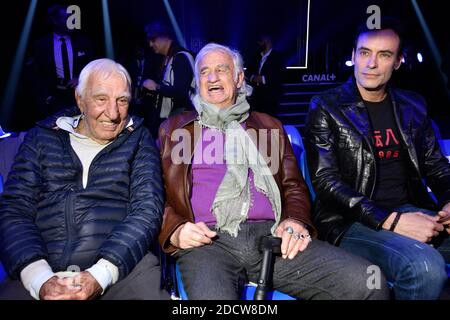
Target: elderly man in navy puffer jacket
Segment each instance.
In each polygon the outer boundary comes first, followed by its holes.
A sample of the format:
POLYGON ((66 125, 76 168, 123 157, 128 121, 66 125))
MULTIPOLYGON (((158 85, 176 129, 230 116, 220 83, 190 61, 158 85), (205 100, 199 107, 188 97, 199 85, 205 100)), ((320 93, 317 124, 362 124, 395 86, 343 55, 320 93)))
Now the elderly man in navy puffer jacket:
POLYGON ((128 115, 130 95, 130 78, 127 71, 120 65, 110 59, 101 59, 90 62, 81 72, 75 94, 79 110, 73 108, 40 123, 29 132, 20 148, 0 199, 0 259, 10 277, 0 287, 0 299, 132 299, 168 299, 168 293, 160 289, 160 273, 159 260, 149 251, 160 230, 163 207, 163 193, 160 169, 159 154, 152 138, 140 119, 128 115))

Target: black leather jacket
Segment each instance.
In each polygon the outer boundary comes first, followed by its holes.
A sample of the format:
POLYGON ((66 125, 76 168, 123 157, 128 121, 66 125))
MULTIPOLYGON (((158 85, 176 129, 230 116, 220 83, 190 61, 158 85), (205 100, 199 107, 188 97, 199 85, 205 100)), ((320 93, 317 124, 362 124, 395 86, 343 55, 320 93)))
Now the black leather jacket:
MULTIPOLYGON (((368 113, 353 79, 350 79, 347 83, 312 98, 306 129, 305 143, 308 167, 316 195, 313 211, 314 222, 319 232, 319 237, 336 245, 352 223, 359 222, 375 230, 380 229, 384 221, 390 213, 379 207, 371 200, 376 184, 377 171, 368 113)), ((389 89, 396 121, 407 156, 409 197, 411 203, 423 208, 434 210, 450 201, 450 166, 447 160, 442 154, 433 130, 431 122, 426 113, 426 106, 422 97, 412 92, 395 89, 389 89), (429 195, 425 186, 430 187, 438 200, 438 205, 429 195)))

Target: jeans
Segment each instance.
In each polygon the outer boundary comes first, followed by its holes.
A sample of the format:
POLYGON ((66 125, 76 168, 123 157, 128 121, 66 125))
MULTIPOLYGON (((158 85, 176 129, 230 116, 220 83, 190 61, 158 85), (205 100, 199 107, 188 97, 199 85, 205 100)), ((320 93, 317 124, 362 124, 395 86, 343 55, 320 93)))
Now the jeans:
MULTIPOLYGON (((445 270, 446 262, 450 264, 450 241, 448 235, 442 234, 439 246, 434 248, 430 245, 390 231, 384 230, 377 231, 355 222, 342 238, 339 247, 344 249, 351 253, 365 258, 381 268, 389 282, 393 283, 393 290, 396 299, 409 300, 425 300, 438 299, 447 279, 447 275, 445 270)), ((393 211, 408 212, 420 211, 426 214, 435 215, 437 213, 407 204, 393 211)))
MULTIPOLYGON (((189 299, 196 300, 200 299, 233 300, 240 298, 244 285, 247 281, 256 282, 261 267, 262 255, 258 250, 258 242, 261 236, 269 235, 273 221, 266 222, 253 222, 241 224, 237 237, 218 231, 218 236, 211 245, 207 245, 191 249, 181 250, 175 254, 181 273, 184 287, 189 299)), ((303 252, 299 252, 295 258, 291 260, 277 256, 275 259, 273 277, 273 288, 298 298, 307 299, 387 299, 389 294, 385 279, 382 274, 379 288, 368 288, 368 271, 369 262, 361 258, 350 254, 325 242, 314 239, 303 252)))

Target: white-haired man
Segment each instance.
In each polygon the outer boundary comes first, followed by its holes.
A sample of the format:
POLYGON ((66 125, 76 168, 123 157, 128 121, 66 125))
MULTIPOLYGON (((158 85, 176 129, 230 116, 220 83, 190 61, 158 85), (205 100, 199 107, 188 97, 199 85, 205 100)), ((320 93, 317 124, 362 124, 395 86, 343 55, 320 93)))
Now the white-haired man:
POLYGON ((348 254, 323 242, 311 239, 317 233, 310 219, 310 207, 308 191, 298 169, 297 163, 288 139, 279 121, 265 114, 250 111, 246 98, 248 92, 244 77, 242 60, 238 52, 217 44, 207 44, 197 55, 194 72, 198 93, 192 98, 196 110, 171 117, 161 125, 159 136, 160 148, 166 191, 166 204, 162 229, 159 239, 164 251, 175 255, 180 269, 187 294, 190 299, 238 299, 246 280, 256 281, 262 258, 257 247, 260 237, 271 234, 282 238, 282 257, 276 257, 273 275, 273 287, 296 297, 311 299, 382 299, 387 297, 387 289, 381 274, 379 289, 370 290, 366 285, 368 262, 348 254), (264 159, 269 154, 270 162, 264 159))
POLYGON ((77 299, 152 299, 167 298, 168 294, 160 290, 160 272, 158 260, 149 250, 160 229, 163 201, 158 152, 148 130, 142 126, 142 120, 128 115, 130 95, 130 78, 127 71, 120 65, 108 58, 91 61, 82 71, 76 91, 76 98, 79 110, 68 110, 59 116, 42 121, 28 133, 20 149, 6 183, 0 206, 0 258, 10 278, 0 286, 0 299, 44 299, 54 300, 77 299))

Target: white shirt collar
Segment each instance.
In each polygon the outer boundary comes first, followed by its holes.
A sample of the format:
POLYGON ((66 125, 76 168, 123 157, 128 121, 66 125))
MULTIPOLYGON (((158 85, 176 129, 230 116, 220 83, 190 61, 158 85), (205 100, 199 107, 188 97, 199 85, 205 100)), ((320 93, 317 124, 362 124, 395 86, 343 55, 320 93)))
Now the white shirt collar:
MULTIPOLYGON (((77 116, 71 117, 60 117, 56 120, 56 124, 59 128, 68 132, 79 138, 87 139, 91 139, 90 138, 81 134, 76 132, 75 129, 79 124, 81 118, 81 114, 77 116)), ((127 124, 125 128, 127 128, 133 125, 133 121, 132 117, 128 116, 129 119, 127 124)))

